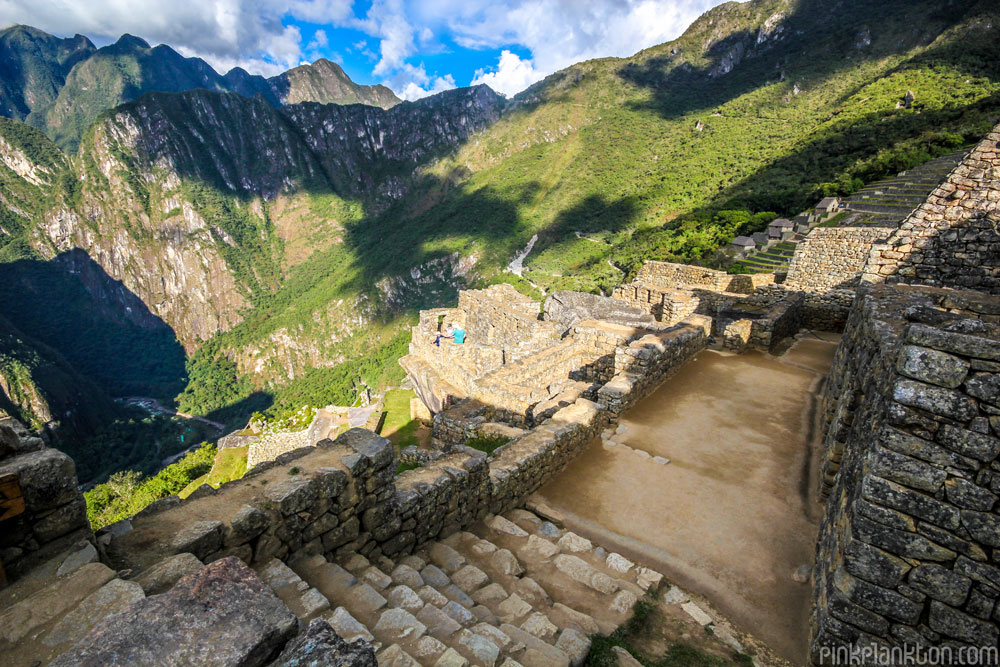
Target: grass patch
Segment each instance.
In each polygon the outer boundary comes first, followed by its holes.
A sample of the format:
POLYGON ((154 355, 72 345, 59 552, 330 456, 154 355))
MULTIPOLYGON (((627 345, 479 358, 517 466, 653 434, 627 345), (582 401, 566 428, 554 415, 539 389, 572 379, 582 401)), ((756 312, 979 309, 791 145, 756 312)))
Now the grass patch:
POLYGON ((481 437, 471 438, 466 441, 465 445, 477 450, 485 452, 488 456, 492 456, 495 450, 511 441, 510 438, 495 436, 493 437, 481 437))
POLYGON ((407 471, 416 469, 416 468, 420 467, 420 464, 415 462, 400 462, 397 467, 396 474, 399 475, 407 471))
POLYGON ((211 470, 207 473, 193 480, 182 490, 178 494, 182 499, 186 497, 203 484, 207 483, 215 489, 227 482, 242 478, 247 468, 248 447, 238 447, 219 450, 216 455, 211 470))
POLYGON ((393 389, 385 393, 384 410, 385 416, 380 435, 389 439, 398 450, 418 443, 416 432, 420 425, 419 420, 411 419, 410 400, 416 396, 412 390, 400 389, 393 389))

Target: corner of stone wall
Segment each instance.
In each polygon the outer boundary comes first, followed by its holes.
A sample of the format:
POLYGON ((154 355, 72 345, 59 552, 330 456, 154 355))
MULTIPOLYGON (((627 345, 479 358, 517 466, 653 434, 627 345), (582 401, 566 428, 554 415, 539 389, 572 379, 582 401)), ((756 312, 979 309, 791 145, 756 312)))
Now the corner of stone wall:
POLYGON ((863 289, 852 311, 822 402, 826 433, 822 489, 829 492, 817 546, 811 644, 812 658, 818 664, 835 649, 848 647, 939 646, 997 646, 998 635, 997 601, 1000 597, 1000 519, 995 511, 1000 497, 1000 347, 1000 300, 977 293, 882 285, 863 289))
POLYGON ((74 461, 66 454, 48 446, 39 438, 33 436, 16 420, 8 418, 0 420, 0 476, 13 480, 22 497, 24 507, 23 512, 0 522, 0 562, 9 581, 16 580, 31 569, 82 540, 95 541, 87 518, 86 505, 79 488, 74 461))

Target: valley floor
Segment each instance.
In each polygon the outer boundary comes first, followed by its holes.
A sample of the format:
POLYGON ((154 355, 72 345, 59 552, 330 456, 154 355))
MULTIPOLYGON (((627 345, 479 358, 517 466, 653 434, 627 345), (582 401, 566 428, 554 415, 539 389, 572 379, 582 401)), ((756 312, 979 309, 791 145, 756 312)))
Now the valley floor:
POLYGON ((720 613, 796 665, 806 661, 811 587, 792 578, 799 567, 812 564, 820 506, 809 500, 814 483, 812 425, 815 397, 832 362, 836 336, 806 332, 780 358, 755 352, 738 356, 706 350, 624 416, 614 434, 606 433, 539 492, 544 500, 566 516, 566 525, 625 554, 658 566, 671 580, 707 598, 720 613))

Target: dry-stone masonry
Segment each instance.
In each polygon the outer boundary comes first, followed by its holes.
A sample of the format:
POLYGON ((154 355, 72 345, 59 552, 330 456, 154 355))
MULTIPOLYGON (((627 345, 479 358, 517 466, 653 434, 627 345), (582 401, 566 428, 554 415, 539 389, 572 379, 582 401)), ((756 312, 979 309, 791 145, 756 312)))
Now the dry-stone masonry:
MULTIPOLYGON (((545 320, 540 316, 540 305, 504 284, 485 289, 459 292, 459 308, 422 311, 419 324, 414 328, 409 355, 400 361, 425 405, 436 414, 434 435, 440 445, 458 444, 475 434, 481 424, 503 422, 516 427, 528 427, 542 422, 558 408, 570 404, 583 395, 594 398, 599 388, 616 376, 615 357, 632 342, 652 332, 658 335, 672 330, 701 330, 687 321, 672 328, 657 322, 645 312, 612 298, 560 291, 548 299, 545 320), (453 321, 464 325, 468 333, 465 344, 457 345, 446 339, 435 345, 436 334, 453 321)), ((682 363, 704 345, 706 337, 694 335, 683 340, 697 340, 671 360, 670 365, 682 363)))
POLYGON ((14 580, 31 568, 80 541, 94 539, 86 514, 86 506, 82 493, 78 490, 75 464, 69 456, 47 445, 40 438, 32 436, 20 423, 0 412, 0 476, 11 475, 17 482, 24 504, 24 512, 0 524, 0 560, 9 579, 14 580))
POLYGON ((827 428, 821 492, 829 495, 817 550, 812 649, 813 660, 822 661, 825 646, 997 646, 1000 590, 1000 515, 996 514, 1000 483, 1000 299, 977 293, 925 288, 880 286, 862 291, 854 307, 826 389, 823 412, 827 428))
POLYGON ((1000 126, 996 126, 969 154, 940 187, 933 191, 924 203, 906 219, 885 243, 876 244, 872 249, 864 271, 864 279, 870 282, 910 283, 973 289, 992 294, 1000 294, 1000 126))

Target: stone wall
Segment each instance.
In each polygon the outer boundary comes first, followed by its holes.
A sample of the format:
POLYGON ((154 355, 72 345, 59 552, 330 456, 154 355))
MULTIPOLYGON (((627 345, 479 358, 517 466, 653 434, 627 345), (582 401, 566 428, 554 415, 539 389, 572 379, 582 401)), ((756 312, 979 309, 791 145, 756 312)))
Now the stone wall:
POLYGON ((248 563, 261 564, 275 557, 287 560, 301 554, 322 554, 330 558, 357 552, 371 559, 409 552, 423 543, 444 537, 492 513, 514 507, 570 461, 607 423, 608 413, 598 404, 583 399, 557 412, 544 424, 497 450, 489 460, 484 453, 461 447, 423 467, 395 475, 398 461, 392 443, 369 431, 354 428, 332 440, 284 454, 249 471, 245 477, 215 489, 204 486, 183 501, 174 496, 158 501, 134 517, 101 530, 97 540, 106 561, 115 567, 140 570, 175 553, 188 552, 207 562, 233 555, 248 563))
POLYGON ((1000 295, 1000 163, 1000 126, 996 126, 969 154, 941 186, 934 190, 925 202, 907 218, 885 243, 876 244, 872 249, 864 270, 864 279, 871 282, 909 283, 972 289, 1000 295))
POLYGON ((906 286, 863 288, 853 309, 826 388, 822 408, 825 432, 821 490, 829 494, 817 545, 811 648, 814 662, 824 659, 823 647, 866 646, 997 646, 998 634, 997 600, 1000 596, 1000 520, 996 512, 1000 483, 1000 299, 976 293, 906 286))
POLYGON ((314 444, 310 439, 310 428, 292 432, 277 432, 264 435, 254 440, 249 444, 248 451, 247 468, 251 469, 258 464, 276 459, 281 454, 314 444))
POLYGON ((711 319, 700 316, 691 316, 687 321, 668 331, 649 334, 615 351, 615 376, 597 391, 598 399, 613 415, 619 415, 653 390, 706 346, 711 327, 711 319))
POLYGON ((534 338, 558 336, 558 324, 540 321, 540 304, 506 284, 498 284, 482 290, 464 290, 459 293, 459 309, 466 313, 466 329, 470 340, 478 344, 505 347, 517 347, 534 338))
POLYGON ((752 278, 730 275, 725 272, 691 265, 654 261, 646 261, 633 281, 637 283, 673 289, 681 289, 700 288, 717 292, 730 291, 728 292, 746 293, 752 290, 752 278))
POLYGON ((11 475, 16 479, 24 504, 24 512, 0 522, 0 562, 8 580, 15 580, 32 568, 81 540, 95 540, 87 519, 85 501, 78 487, 75 465, 69 456, 46 445, 40 438, 32 436, 20 423, 0 412, 0 476, 11 475))
POLYGON ((886 237, 887 229, 856 227, 821 227, 812 230, 803 242, 799 243, 792 258, 784 285, 787 289, 820 294, 839 288, 853 288, 857 286, 872 246, 877 241, 886 237))

